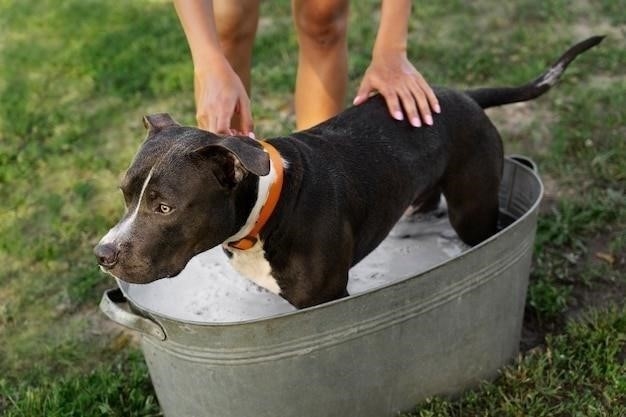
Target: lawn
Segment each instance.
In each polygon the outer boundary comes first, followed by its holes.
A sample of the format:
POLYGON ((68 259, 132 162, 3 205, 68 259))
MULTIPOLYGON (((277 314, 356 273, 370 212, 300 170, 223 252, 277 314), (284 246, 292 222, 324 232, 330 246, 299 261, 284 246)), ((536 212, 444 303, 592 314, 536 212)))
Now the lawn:
MULTIPOLYGON (((141 121, 143 114, 168 111, 180 122, 194 124, 191 63, 186 43, 171 3, 158 1, 110 2, 90 0, 0 0, 0 201, 0 392, 0 414, 8 416, 157 416, 161 414, 143 360, 132 336, 104 318, 96 306, 103 291, 114 283, 98 271, 90 250, 123 211, 123 202, 116 185, 145 134, 141 121)), ((626 0, 570 1, 561 0, 475 1, 444 0, 439 2, 416 2, 411 20, 410 56, 430 83, 461 87, 523 83, 533 78, 571 44, 593 34, 608 35, 603 43, 574 62, 559 85, 537 101, 489 110, 504 139, 507 153, 525 153, 537 162, 547 190, 540 214, 520 355, 497 379, 455 399, 434 398, 418 405, 405 416, 626 416, 626 196, 626 0)), ((264 3, 254 56, 252 101, 257 136, 280 135, 293 129, 292 91, 297 51, 288 2, 268 1, 264 3)), ((377 22, 378 0, 352 2, 350 34, 350 91, 354 92, 368 62, 377 22)))

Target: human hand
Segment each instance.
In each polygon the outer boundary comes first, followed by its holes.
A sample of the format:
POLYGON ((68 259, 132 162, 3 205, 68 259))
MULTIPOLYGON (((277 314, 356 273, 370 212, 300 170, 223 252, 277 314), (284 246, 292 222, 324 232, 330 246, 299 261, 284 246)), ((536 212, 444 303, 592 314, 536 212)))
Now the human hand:
POLYGON ((375 90, 384 96, 390 115, 397 120, 403 120, 405 113, 411 126, 420 127, 424 121, 428 126, 433 124, 431 109, 437 113, 441 112, 438 100, 433 91, 423 77, 408 60, 404 52, 389 51, 381 53, 375 53, 369 67, 366 71, 355 98, 353 104, 358 105, 366 101, 370 94, 375 90))
POLYGON ((208 69, 196 68, 194 75, 194 85, 196 105, 196 119, 200 128, 219 134, 234 134, 247 135, 254 138, 252 117, 249 97, 241 80, 225 59, 222 63, 213 63, 208 69))

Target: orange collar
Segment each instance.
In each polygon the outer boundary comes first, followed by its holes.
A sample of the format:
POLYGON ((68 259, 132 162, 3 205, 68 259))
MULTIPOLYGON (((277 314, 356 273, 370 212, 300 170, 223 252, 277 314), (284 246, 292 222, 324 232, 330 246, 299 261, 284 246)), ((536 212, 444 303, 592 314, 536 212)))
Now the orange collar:
POLYGON ((272 214, 279 200, 283 183, 283 163, 279 153, 275 147, 264 141, 260 142, 264 149, 269 155, 271 163, 275 170, 276 174, 275 182, 271 184, 268 196, 251 231, 246 236, 239 240, 227 243, 230 247, 242 250, 250 249, 258 240, 258 235, 272 214))

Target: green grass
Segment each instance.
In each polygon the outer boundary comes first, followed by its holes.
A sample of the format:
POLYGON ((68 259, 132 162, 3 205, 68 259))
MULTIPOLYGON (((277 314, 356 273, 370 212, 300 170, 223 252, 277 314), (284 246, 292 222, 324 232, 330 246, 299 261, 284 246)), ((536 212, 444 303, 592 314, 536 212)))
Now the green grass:
MULTIPOLYGON (((104 289, 114 284, 95 267, 90 249, 124 209, 116 184, 144 135, 141 116, 166 110, 183 123, 193 123, 192 69, 186 43, 171 3, 155 1, 136 2, 0 0, 0 247, 0 413, 10 416, 157 415, 158 411, 144 364, 133 343, 97 311, 97 302, 104 289)), ((582 2, 519 0, 514 2, 445 0, 414 5, 409 52, 417 67, 432 83, 460 87, 524 82, 535 77, 570 44, 592 34, 608 34, 606 41, 571 64, 562 82, 550 94, 524 106, 489 111, 505 138, 507 151, 525 153, 537 161, 548 189, 540 218, 526 312, 526 329, 535 334, 542 346, 525 353, 492 384, 487 384, 457 400, 431 399, 412 414, 423 416, 619 415, 618 401, 624 402, 624 308, 606 309, 609 304, 623 304, 626 287, 625 269, 626 87, 622 69, 626 66, 625 1, 582 2), (588 317, 584 323, 565 324, 582 313, 588 317)), ((263 18, 254 53, 252 102, 258 136, 278 135, 293 129, 292 90, 297 53, 288 2, 264 2, 263 18)), ((378 1, 353 2, 350 30, 350 91, 355 91, 368 62, 376 28, 378 1)))
POLYGON ((404 417, 459 416, 548 416, 553 417, 564 416, 612 416, 616 417, 626 415, 626 366, 624 362, 626 339, 626 311, 611 310, 595 314, 580 322, 571 323, 564 334, 547 337, 546 345, 520 356, 513 365, 503 369, 494 383, 484 383, 479 390, 467 393, 454 402, 439 398, 429 400, 404 417))
POLYGON ((10 387, 6 381, 0 380, 0 387, 6 396, 2 399, 8 404, 4 404, 8 409, 6 417, 62 416, 67 417, 101 416, 120 417, 154 417, 162 415, 152 391, 145 364, 138 353, 132 353, 122 361, 117 361, 111 365, 101 365, 85 374, 67 375, 53 381, 48 381, 41 386, 33 387, 26 384, 10 387))

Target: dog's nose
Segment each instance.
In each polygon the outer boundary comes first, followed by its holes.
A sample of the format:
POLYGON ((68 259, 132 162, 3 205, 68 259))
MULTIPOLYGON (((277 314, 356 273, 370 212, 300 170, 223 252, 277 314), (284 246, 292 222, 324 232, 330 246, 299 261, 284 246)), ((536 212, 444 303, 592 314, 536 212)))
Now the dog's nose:
POLYGON ((105 243, 103 244, 98 244, 94 249, 94 253, 97 259, 99 265, 106 268, 112 268, 116 264, 118 259, 119 251, 115 245, 110 243, 105 243))

